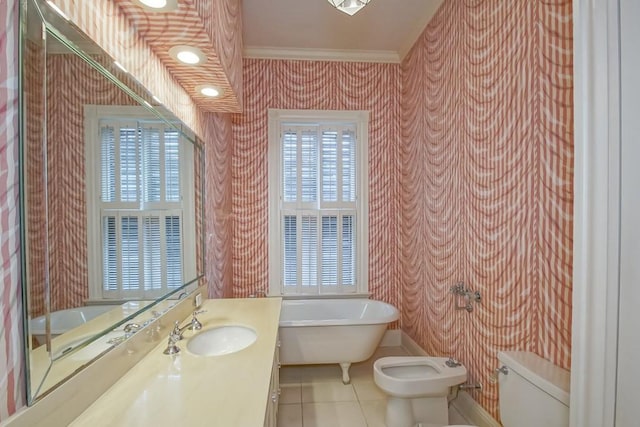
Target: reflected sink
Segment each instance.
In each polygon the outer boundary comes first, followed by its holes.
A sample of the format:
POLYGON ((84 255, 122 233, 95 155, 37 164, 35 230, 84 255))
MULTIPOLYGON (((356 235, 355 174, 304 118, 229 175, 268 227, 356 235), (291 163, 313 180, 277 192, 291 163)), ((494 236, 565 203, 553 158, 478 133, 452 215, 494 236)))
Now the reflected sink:
POLYGON ((236 325, 226 325, 202 331, 190 339, 187 344, 187 350, 194 354, 204 356, 216 356, 234 353, 244 349, 248 347, 256 341, 257 335, 255 331, 248 327, 236 325))

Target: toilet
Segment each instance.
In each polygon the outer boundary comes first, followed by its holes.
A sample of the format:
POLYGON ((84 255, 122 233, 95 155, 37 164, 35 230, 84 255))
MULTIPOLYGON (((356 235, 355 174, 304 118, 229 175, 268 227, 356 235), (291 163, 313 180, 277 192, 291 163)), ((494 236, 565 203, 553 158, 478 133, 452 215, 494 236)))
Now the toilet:
MULTIPOLYGON (((467 373, 465 366, 447 366, 448 358, 428 357, 386 357, 377 360, 374 364, 374 381, 387 395, 386 427, 448 427, 448 412, 447 398, 450 388, 466 381, 467 373)), ((499 408, 501 420, 504 427, 567 427, 569 423, 569 395, 570 373, 533 353, 532 352, 498 352, 498 359, 501 365, 499 377, 499 408)), ((472 427, 470 426, 449 426, 450 427, 472 427)))
POLYGON ((499 374, 499 410, 502 423, 504 427, 569 427, 569 406, 570 372, 533 353, 523 352, 498 352, 498 359, 507 372, 499 374))

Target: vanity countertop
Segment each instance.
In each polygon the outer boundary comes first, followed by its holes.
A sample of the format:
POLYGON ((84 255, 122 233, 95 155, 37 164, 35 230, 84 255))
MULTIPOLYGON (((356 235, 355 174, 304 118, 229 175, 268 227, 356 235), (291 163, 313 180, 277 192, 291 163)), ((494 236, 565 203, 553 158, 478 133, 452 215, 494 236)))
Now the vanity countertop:
POLYGON ((258 298, 254 299, 220 299, 206 300, 201 308, 207 311, 197 316, 204 326, 197 334, 213 327, 232 324, 252 327, 257 333, 257 340, 245 349, 228 355, 207 357, 191 354, 186 348, 187 340, 195 334, 188 330, 184 332, 185 339, 177 343, 181 350, 177 355, 170 356, 162 354, 167 345, 165 339, 109 389, 74 421, 70 426, 137 426, 227 426, 258 427, 263 425, 268 400, 272 366, 277 337, 281 298, 258 298))

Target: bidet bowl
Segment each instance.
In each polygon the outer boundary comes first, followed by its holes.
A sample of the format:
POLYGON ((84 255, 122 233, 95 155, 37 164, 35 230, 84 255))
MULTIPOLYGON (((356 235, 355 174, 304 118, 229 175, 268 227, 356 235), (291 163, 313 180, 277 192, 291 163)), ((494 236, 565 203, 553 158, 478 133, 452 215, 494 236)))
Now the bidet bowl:
POLYGON ((438 357, 403 357, 385 357, 374 361, 374 382, 389 396, 404 398, 447 396, 450 387, 466 382, 467 372, 465 366, 449 367, 445 364, 448 358, 438 357))
POLYGON ((257 337, 256 331, 246 326, 236 325, 225 325, 205 330, 198 333, 187 342, 187 350, 193 354, 203 356, 219 356, 234 353, 242 350, 248 347, 256 341, 257 337))

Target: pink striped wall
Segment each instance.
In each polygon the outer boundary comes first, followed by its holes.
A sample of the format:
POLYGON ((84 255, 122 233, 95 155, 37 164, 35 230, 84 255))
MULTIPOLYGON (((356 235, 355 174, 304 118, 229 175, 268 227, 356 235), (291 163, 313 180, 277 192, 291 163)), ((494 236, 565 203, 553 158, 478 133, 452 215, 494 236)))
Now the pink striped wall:
POLYGON ((46 200, 45 196, 46 180, 42 142, 45 118, 45 103, 46 97, 44 80, 46 59, 44 50, 30 39, 24 43, 24 55, 25 59, 23 87, 24 93, 25 113, 29 118, 25 124, 27 132, 25 140, 25 173, 28 177, 25 195, 25 201, 27 208, 27 228, 26 232, 28 257, 25 261, 28 269, 28 280, 31 286, 27 309, 33 318, 44 313, 44 301, 46 270, 45 260, 47 247, 47 242, 42 233, 46 226, 46 200))
POLYGON ((483 0, 472 2, 450 0, 444 3, 402 64, 402 136, 400 185, 402 328, 430 354, 456 356, 468 367, 470 380, 482 382, 485 390, 472 394, 493 416, 498 416, 498 389, 487 380, 497 363, 496 355, 499 350, 531 350, 563 367, 570 368, 572 261, 573 145, 572 86, 572 11, 571 0, 501 1, 483 0), (481 293, 484 301, 471 313, 454 310, 454 300, 448 289, 459 280, 481 293))
POLYGON ((0 282, 0 422, 25 404, 24 366, 22 344, 22 311, 20 260, 19 205, 18 140, 19 131, 18 120, 18 51, 19 37, 17 0, 0 1, 0 187, 0 282))
POLYGON ((266 290, 268 283, 268 218, 267 109, 272 108, 287 109, 370 110, 369 143, 370 192, 369 199, 369 288, 373 297, 399 306, 398 263, 398 148, 400 144, 400 67, 396 64, 350 63, 330 62, 244 59, 245 113, 233 116, 233 296, 246 296, 259 290, 266 290))
POLYGON ((211 113, 205 121, 205 182, 206 200, 205 219, 207 228, 206 243, 205 271, 210 298, 232 297, 233 264, 232 259, 232 236, 233 228, 231 194, 231 181, 232 147, 231 138, 232 132, 230 115, 211 113))

